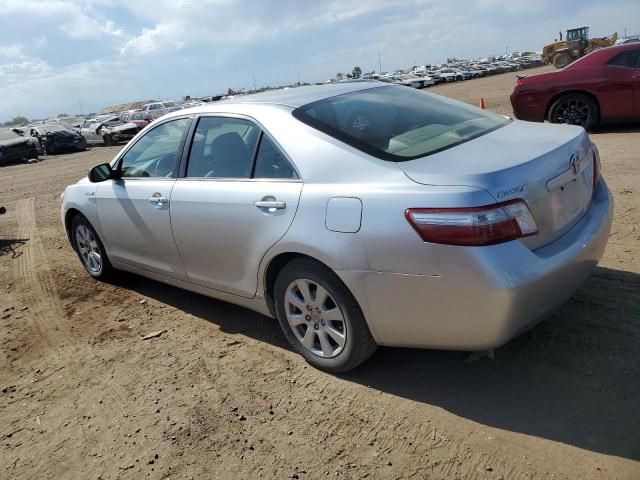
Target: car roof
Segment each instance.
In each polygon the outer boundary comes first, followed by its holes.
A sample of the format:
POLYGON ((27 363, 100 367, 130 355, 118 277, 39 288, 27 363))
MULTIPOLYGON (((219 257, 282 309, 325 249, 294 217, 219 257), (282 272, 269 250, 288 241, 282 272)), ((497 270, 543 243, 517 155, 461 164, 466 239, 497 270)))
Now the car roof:
POLYGON ((224 100, 218 103, 231 104, 260 103, 285 105, 296 108, 317 101, 348 93, 384 86, 388 84, 374 80, 354 80, 330 84, 303 86, 239 96, 234 98, 224 100))

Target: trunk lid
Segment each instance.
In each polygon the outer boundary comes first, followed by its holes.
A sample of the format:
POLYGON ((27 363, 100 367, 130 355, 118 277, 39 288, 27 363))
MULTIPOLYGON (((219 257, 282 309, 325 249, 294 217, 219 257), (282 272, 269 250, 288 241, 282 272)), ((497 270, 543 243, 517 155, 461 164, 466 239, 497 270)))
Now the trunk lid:
POLYGON ((525 200, 535 219, 538 227, 538 234, 519 240, 532 249, 539 248, 552 242, 561 236, 580 220, 589 208, 593 191, 593 168, 591 143, 586 133, 581 127, 514 121, 508 125, 473 140, 433 155, 410 161, 398 162, 399 166, 410 179, 418 183, 429 185, 463 185, 482 188, 489 192, 498 202, 519 198, 525 200))

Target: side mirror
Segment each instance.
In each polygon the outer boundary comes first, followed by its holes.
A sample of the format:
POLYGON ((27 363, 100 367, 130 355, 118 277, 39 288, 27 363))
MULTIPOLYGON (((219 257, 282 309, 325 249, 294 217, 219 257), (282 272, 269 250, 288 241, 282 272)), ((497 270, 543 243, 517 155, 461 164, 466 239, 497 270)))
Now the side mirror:
POLYGON ((89 171, 88 176, 90 182, 95 183, 102 182, 107 180, 116 178, 116 174, 108 163, 104 163, 94 167, 89 171))

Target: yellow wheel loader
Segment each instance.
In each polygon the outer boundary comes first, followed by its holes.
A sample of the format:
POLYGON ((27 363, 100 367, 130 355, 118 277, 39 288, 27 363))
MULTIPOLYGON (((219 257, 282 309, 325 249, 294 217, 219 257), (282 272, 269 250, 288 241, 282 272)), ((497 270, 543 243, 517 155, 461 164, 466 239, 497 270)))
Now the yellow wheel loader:
POLYGON ((589 38, 589 27, 572 28, 566 31, 566 40, 555 41, 545 46, 541 58, 545 63, 552 64, 557 68, 563 68, 572 62, 596 49, 614 45, 617 38, 617 33, 601 38, 589 38))

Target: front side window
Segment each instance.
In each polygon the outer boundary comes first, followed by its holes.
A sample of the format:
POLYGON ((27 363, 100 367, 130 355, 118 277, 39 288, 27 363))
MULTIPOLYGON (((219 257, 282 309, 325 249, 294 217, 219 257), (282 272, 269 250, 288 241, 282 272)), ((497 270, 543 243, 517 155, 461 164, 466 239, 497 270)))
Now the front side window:
POLYGON ((137 141, 121 158, 121 177, 162 177, 169 178, 173 176, 177 164, 181 143, 190 123, 191 119, 187 118, 181 118, 164 123, 150 130, 137 141))
POLYGON ((507 124, 511 121, 506 117, 473 107, 461 102, 399 86, 382 86, 340 95, 322 100, 297 108, 293 113, 294 117, 306 124, 373 156, 390 161, 404 161, 426 156, 452 147, 488 133, 507 124))
POLYGON ((200 119, 193 138, 187 170, 187 177, 228 178, 249 178, 251 174, 252 161, 260 130, 256 125, 249 121, 243 119, 215 117, 204 117, 200 119))
POLYGON ((640 49, 636 50, 632 50, 623 52, 617 55, 607 63, 610 65, 632 68, 637 68, 640 64, 640 49))

